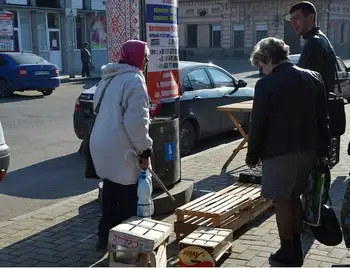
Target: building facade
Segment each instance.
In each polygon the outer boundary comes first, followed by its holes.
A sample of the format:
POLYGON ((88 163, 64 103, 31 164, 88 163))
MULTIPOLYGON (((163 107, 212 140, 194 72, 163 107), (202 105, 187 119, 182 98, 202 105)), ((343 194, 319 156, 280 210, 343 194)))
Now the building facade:
POLYGON ((74 60, 74 69, 76 72, 81 71, 80 50, 85 41, 91 44, 92 64, 97 69, 107 62, 107 40, 106 27, 105 4, 105 0, 4 0, 0 0, 0 8, 14 14, 14 42, 16 51, 31 52, 39 55, 53 63, 58 65, 59 69, 64 72, 68 69, 67 65, 68 47, 67 36, 73 35, 74 60), (74 10, 74 20, 72 29, 67 29, 66 22, 68 18, 66 12, 74 10), (68 2, 70 7, 66 8, 68 2))
MULTIPOLYGON (((210 57, 221 57, 249 55, 254 45, 263 38, 270 36, 281 38, 290 46, 292 53, 300 53, 303 40, 296 36, 289 22, 286 17, 291 6, 299 0, 179 0, 179 38, 180 48, 186 50, 188 56, 194 56, 195 58, 210 57)), ((318 24, 329 37, 336 48, 338 54, 350 54, 350 48, 349 14, 350 2, 343 0, 315 0, 313 1, 318 11, 318 24)))

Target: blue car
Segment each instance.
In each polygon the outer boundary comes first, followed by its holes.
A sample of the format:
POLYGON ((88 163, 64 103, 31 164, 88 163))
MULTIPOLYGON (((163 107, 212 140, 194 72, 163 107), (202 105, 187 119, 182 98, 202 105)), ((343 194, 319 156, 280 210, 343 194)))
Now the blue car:
POLYGON ((41 92, 43 95, 47 96, 52 94, 54 89, 60 86, 59 70, 58 67, 39 56, 31 53, 9 52, 0 52, 0 97, 8 97, 15 91, 24 91, 33 90, 41 92))

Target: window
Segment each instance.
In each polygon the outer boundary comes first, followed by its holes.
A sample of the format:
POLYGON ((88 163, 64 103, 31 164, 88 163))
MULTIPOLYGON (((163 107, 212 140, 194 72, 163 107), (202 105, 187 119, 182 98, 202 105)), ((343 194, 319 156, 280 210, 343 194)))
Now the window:
POLYGON ((195 24, 191 25, 187 25, 187 46, 190 47, 197 47, 197 32, 197 25, 195 24))
POLYGON ((61 28, 59 26, 59 14, 57 13, 47 13, 47 20, 48 28, 51 29, 57 29, 61 28))
POLYGON ((205 70, 206 69, 198 69, 193 71, 188 74, 188 78, 193 90, 209 89, 213 87, 212 86, 209 78, 205 70))
POLYGON ((341 24, 340 35, 340 43, 344 43, 344 37, 345 27, 345 23, 343 23, 341 24))
POLYGON ((233 78, 229 76, 220 70, 212 68, 208 68, 208 71, 216 87, 232 87, 235 85, 233 81, 233 78))
POLYGON ((211 25, 211 37, 210 35, 211 40, 210 41, 211 47, 221 47, 221 25, 216 24, 212 24, 214 25, 211 25))
POLYGON ((91 32, 91 48, 94 49, 102 49, 106 48, 107 44, 107 36, 106 19, 104 15, 101 15, 97 17, 92 27, 91 32))
POLYGON ((267 37, 267 31, 257 31, 256 34, 257 42, 258 42, 263 39, 267 37))
POLYGON ((234 25, 233 28, 233 46, 236 48, 244 48, 244 25, 234 25))
POLYGON ((186 15, 191 16, 195 15, 194 14, 194 9, 186 9, 186 15))
POLYGON ((30 16, 29 12, 25 11, 18 11, 19 15, 20 33, 20 50, 23 51, 32 51, 32 42, 31 27, 30 16))
POLYGON ((267 25, 265 24, 257 24, 256 27, 256 42, 258 42, 263 39, 267 37, 268 36, 268 32, 267 25))
POLYGON ((48 44, 47 38, 46 19, 46 14, 42 12, 38 12, 37 15, 37 29, 38 39, 39 51, 47 51, 48 49, 47 43, 48 44))
POLYGON ((44 64, 48 62, 43 58, 37 55, 33 54, 29 54, 23 53, 25 54, 15 54, 11 55, 11 58, 18 64, 44 64))
POLYGON ((42 7, 57 8, 61 8, 60 1, 61 0, 53 0, 47 1, 49 0, 36 0, 36 6, 38 7, 42 7))

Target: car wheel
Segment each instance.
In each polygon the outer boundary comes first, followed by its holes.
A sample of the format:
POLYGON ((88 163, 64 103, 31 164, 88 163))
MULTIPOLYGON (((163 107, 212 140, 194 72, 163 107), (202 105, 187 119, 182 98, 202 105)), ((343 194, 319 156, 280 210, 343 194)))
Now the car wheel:
POLYGON ((193 124, 189 121, 186 121, 182 123, 180 131, 180 149, 181 155, 188 155, 192 151, 195 146, 197 139, 197 135, 196 130, 193 124))
POLYGON ((53 89, 45 89, 41 91, 44 96, 48 96, 52 94, 53 93, 53 89))
POLYGON ((8 83, 4 80, 0 80, 0 98, 3 98, 11 96, 13 92, 11 88, 9 87, 8 83))

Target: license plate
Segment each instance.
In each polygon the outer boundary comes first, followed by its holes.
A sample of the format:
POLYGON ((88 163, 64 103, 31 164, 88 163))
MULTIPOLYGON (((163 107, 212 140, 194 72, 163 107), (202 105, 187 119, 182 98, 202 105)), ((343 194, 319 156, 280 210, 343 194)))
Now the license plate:
POLYGON ((48 71, 37 71, 36 70, 35 75, 48 75, 51 73, 48 71))

